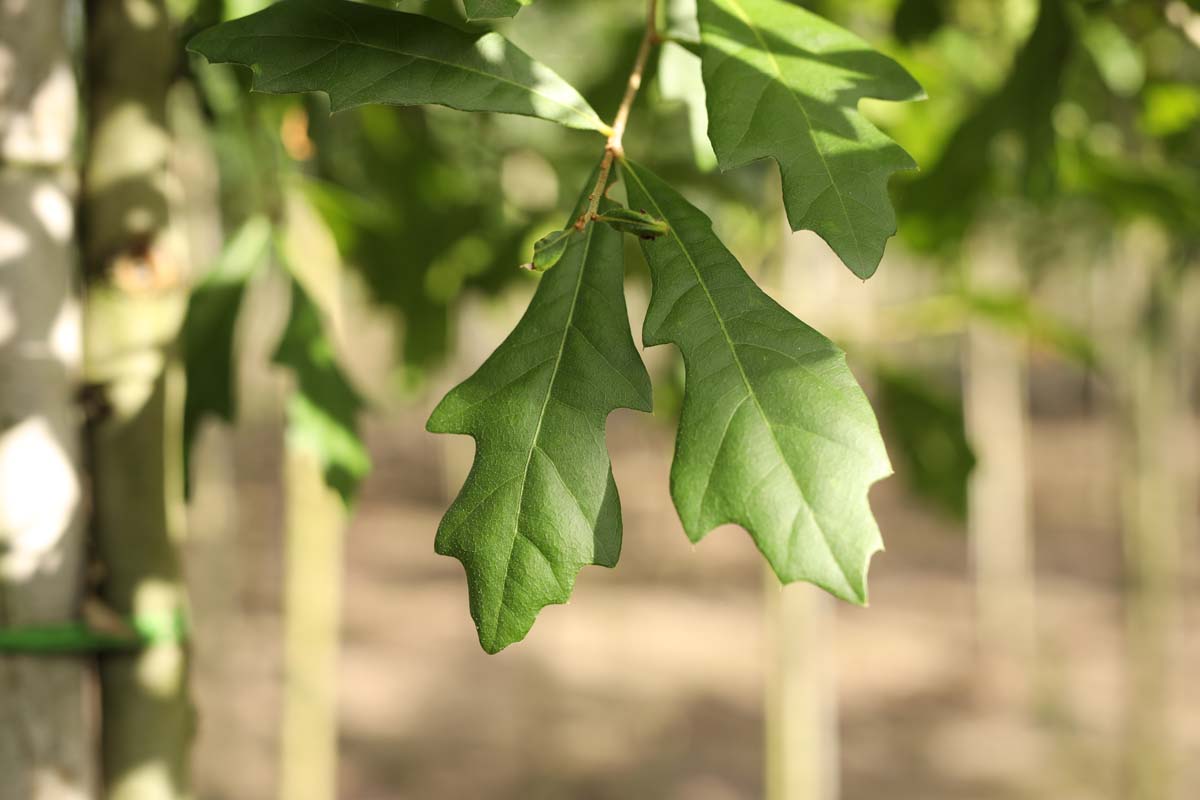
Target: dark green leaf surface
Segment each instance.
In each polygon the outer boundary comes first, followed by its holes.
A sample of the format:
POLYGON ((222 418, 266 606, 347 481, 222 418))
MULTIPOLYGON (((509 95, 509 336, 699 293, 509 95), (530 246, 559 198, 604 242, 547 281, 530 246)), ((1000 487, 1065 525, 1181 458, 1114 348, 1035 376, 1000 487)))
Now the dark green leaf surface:
POLYGON ((792 230, 809 229, 821 236, 855 274, 866 279, 876 271, 887 240, 897 229, 887 189, 889 177, 896 171, 916 168, 909 155, 856 110, 863 97, 897 101, 922 98, 923 90, 905 70, 849 32, 785 0, 700 0, 699 7, 710 138, 723 169, 770 157, 776 160, 781 169, 785 205, 792 230))
POLYGON ((867 501, 868 487, 891 470, 872 410, 846 365, 844 354, 824 337, 795 318, 760 290, 716 237, 709 219, 671 188, 639 166, 624 163, 629 203, 667 221, 672 232, 641 245, 651 269, 653 293, 645 324, 644 341, 648 346, 672 342, 680 348, 686 365, 685 395, 671 476, 672 496, 688 536, 696 542, 721 523, 736 523, 745 527, 782 581, 807 580, 846 600, 866 603, 866 572, 871 555, 881 548, 881 538, 867 501))
POLYGON ((465 8, 468 19, 492 19, 513 17, 524 7, 531 4, 533 0, 465 0, 465 8))
POLYGON ((236 324, 247 282, 268 252, 271 230, 266 218, 256 217, 245 223, 229 241, 214 267, 191 294, 182 333, 186 378, 186 392, 184 422, 184 452, 185 476, 189 475, 190 453, 200 426, 205 417, 210 415, 226 421, 232 420, 236 406, 234 386, 234 340, 236 324))
POLYGON ((193 38, 188 47, 215 62, 231 62, 254 67, 256 90, 274 93, 326 91, 334 111, 370 103, 398 105, 437 104, 467 111, 491 111, 539 117, 574 128, 608 132, 608 128, 578 92, 557 75, 498 34, 473 35, 426 17, 340 0, 282 0, 260 12, 210 28, 193 38))
POLYGON ((886 368, 876 370, 877 406, 899 460, 904 466, 901 474, 916 494, 958 520, 966 520, 968 479, 975 464, 974 454, 967 440, 961 398, 941 391, 925 375, 886 368))
MULTIPOLYGON (((476 455, 468 479, 438 529, 436 551, 460 559, 468 575, 471 611, 484 650, 494 653, 525 636, 541 607, 568 600, 577 573, 585 564, 616 565, 622 533, 620 507, 605 441, 605 419, 619 406, 650 411, 650 381, 632 340, 623 293, 622 235, 604 225, 593 224, 572 233, 568 249, 554 268, 545 273, 530 306, 516 328, 477 372, 443 398, 428 422, 430 432, 468 434, 476 440, 476 455)), ((585 207, 583 199, 570 219, 576 219, 585 207)))
POLYGON ((358 432, 357 416, 365 404, 339 367, 332 344, 326 335, 318 308, 297 281, 293 279, 290 317, 273 359, 274 363, 291 369, 295 377, 295 387, 287 402, 287 437, 289 446, 304 448, 315 454, 324 472, 326 483, 340 494, 344 502, 351 503, 361 481, 370 470, 370 458, 358 432))
POLYGON ((904 238, 909 244, 926 251, 956 251, 972 224, 996 196, 1014 194, 1034 200, 1045 200, 1055 194, 1057 177, 1054 110, 1061 101, 1067 69, 1075 46, 1067 6, 1063 0, 1041 1, 1035 26, 1015 58, 1006 82, 977 103, 949 137, 937 160, 927 170, 898 186, 897 199, 903 218, 904 238), (1021 145, 1001 150, 994 145, 1009 135, 1021 145), (996 153, 1006 151, 1020 153, 1016 159, 998 159, 996 153))

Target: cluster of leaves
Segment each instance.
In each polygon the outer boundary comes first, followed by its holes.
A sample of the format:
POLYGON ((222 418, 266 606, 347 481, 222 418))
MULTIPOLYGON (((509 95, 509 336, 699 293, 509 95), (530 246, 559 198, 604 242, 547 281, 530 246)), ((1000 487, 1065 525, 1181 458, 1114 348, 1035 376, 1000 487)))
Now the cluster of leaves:
MULTIPOLYGON (((672 343, 681 351, 687 374, 670 490, 685 530, 694 542, 725 522, 745 527, 782 581, 807 580, 848 601, 865 603, 867 565, 882 543, 867 501, 867 488, 890 471, 875 417, 837 347, 762 293, 715 234, 710 219, 662 179, 624 155, 622 114, 610 126, 567 81, 498 33, 469 31, 434 18, 343 0, 282 0, 257 13, 208 29, 189 45, 212 61, 252 66, 257 90, 274 93, 324 91, 334 110, 370 104, 435 104, 465 111, 506 113, 539 118, 608 138, 603 159, 560 231, 537 243, 531 265, 543 275, 525 316, 478 371, 444 398, 429 420, 430 431, 471 435, 478 444, 472 470, 438 530, 436 549, 461 560, 467 571, 472 612, 483 648, 493 653, 525 636, 542 606, 567 601, 578 570, 588 564, 615 565, 621 542, 621 513, 604 436, 606 416, 618 407, 650 411, 650 381, 634 344, 625 303, 622 233, 637 235, 654 285, 642 337, 647 346, 672 343), (610 197, 610 179, 619 173, 626 193, 625 205, 610 197)), ((671 5, 671 21, 697 37, 667 35, 700 60, 709 143, 723 169, 772 158, 781 170, 784 203, 792 228, 816 231, 860 278, 872 275, 896 226, 886 187, 891 174, 915 166, 911 158, 858 111, 860 99, 908 100, 923 93, 907 72, 850 32, 785 0, 702 0, 671 5)), ((468 15, 488 18, 515 14, 528 0, 467 0, 468 15)), ((290 326, 280 354, 291 363, 307 349, 288 345, 314 327, 301 320, 290 326)), ((654 2, 631 88, 636 91, 647 48, 659 42, 654 2)))
MULTIPOLYGON (((936 0, 900 0, 890 21, 904 61, 930 89, 934 99, 891 118, 898 135, 913 143, 925 169, 898 179, 897 205, 904 242, 942 266, 947 294, 923 300, 909 311, 908 326, 924 336, 961 332, 968 321, 983 322, 1090 371, 1104 367, 1094 344, 1071 323, 1037 307, 1033 298, 1040 278, 1101 255, 1130 219, 1152 220, 1168 235, 1177 265, 1187 264, 1196 254, 1196 210, 1200 208, 1200 49, 1189 29, 1196 20, 1181 5, 1080 0, 1040 0, 1035 4, 1003 4, 1000 8, 936 0), (972 285, 972 262, 964 253, 972 233, 995 223, 1014 233, 1012 255, 1025 267, 1032 292, 989 296, 972 285), (1029 14, 996 13, 1019 7, 1029 14)), ((973 458, 958 435, 961 417, 960 399, 926 375, 915 374, 910 364, 889 366, 878 375, 877 408, 893 435, 893 450, 918 493, 959 516, 973 458), (955 430, 956 443, 932 441, 922 432, 955 430)))

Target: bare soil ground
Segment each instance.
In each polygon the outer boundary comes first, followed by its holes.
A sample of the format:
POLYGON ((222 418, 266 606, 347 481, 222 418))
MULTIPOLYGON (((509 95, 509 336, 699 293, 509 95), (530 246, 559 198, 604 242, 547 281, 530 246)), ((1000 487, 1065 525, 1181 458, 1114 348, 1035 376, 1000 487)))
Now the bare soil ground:
MULTIPOLYGON (((418 415, 373 426, 369 438, 376 463, 347 537, 341 683, 341 796, 350 800, 552 800, 738 800, 762 797, 764 662, 769 657, 762 597, 770 588, 750 539, 738 529, 721 529, 695 547, 682 535, 666 490, 672 439, 666 428, 618 412, 609 428, 625 515, 625 548, 617 570, 584 569, 571 605, 547 608, 526 641, 490 658, 476 644, 461 566, 432 552, 433 534, 455 476, 470 458, 471 444, 426 436, 418 415)), ((871 495, 889 547, 873 564, 871 608, 838 607, 833 641, 813 643, 836 653, 840 712, 842 793, 846 800, 1090 799, 1119 797, 1123 672, 1113 447, 1095 422, 1042 420, 1035 426, 1035 496, 1038 531, 1038 665, 1030 707, 989 693, 974 643, 965 545, 961 529, 916 505, 896 478, 878 485, 871 495)), ((279 452, 274 428, 261 426, 206 437, 208 482, 194 509, 190 567, 198 622, 197 694, 202 716, 197 765, 200 798, 258 800, 275 796, 280 686, 280 527, 279 452)), ((1200 646, 1193 568, 1179 624, 1173 706, 1181 800, 1200 797, 1200 646)))

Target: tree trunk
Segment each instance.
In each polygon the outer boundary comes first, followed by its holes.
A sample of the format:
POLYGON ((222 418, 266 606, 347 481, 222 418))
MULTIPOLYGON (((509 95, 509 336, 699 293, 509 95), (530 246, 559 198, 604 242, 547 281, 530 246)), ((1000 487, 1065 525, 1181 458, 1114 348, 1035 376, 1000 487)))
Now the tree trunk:
MULTIPOLYGON (((976 632, 984 694, 1001 702, 1029 703, 1032 699, 1036 633, 1035 629, 1032 525, 1029 492, 1028 447, 1029 430, 1024 342, 983 322, 969 323, 963 347, 963 401, 966 432, 978 462, 969 480, 967 524, 971 565, 975 587, 976 632)), ((1006 292, 1022 285, 1018 267, 1000 244, 1000 251, 983 254, 974 261, 973 289, 1006 292)))
POLYGON ((1175 427, 1181 421, 1178 373, 1175 357, 1173 288, 1163 267, 1137 255, 1145 249, 1132 243, 1127 246, 1129 262, 1122 266, 1133 284, 1119 286, 1120 295, 1133 311, 1115 352, 1122 451, 1120 480, 1124 530, 1126 638, 1125 783, 1123 796, 1132 800, 1171 800, 1173 791, 1176 756, 1171 717, 1174 677, 1172 669, 1172 636, 1176 623, 1179 558, 1181 551, 1182 499, 1180 441, 1190 430, 1175 427))
POLYGON ((339 636, 343 534, 347 521, 346 507, 338 493, 327 485, 320 463, 310 451, 289 444, 286 463, 287 525, 285 588, 285 684, 280 775, 280 797, 284 800, 333 800, 337 795, 337 689, 336 670, 339 636))
POLYGON ((187 682, 189 657, 184 639, 186 599, 181 577, 179 542, 182 531, 182 373, 172 354, 185 306, 184 249, 169 224, 173 185, 168 167, 171 144, 166 122, 167 95, 178 51, 163 0, 91 0, 88 4, 87 52, 89 144, 82 203, 86 286, 85 317, 85 373, 96 392, 99 414, 90 426, 88 441, 94 491, 94 532, 98 554, 104 566, 102 597, 116 612, 160 633, 138 653, 106 655, 100 661, 102 708, 102 770, 106 796, 115 800, 155 800, 188 796, 188 750, 194 729, 187 682))
MULTIPOLYGON (((78 414, 75 403, 81 345, 79 305, 75 289, 74 194, 78 182, 72 157, 78 97, 66 27, 66 0, 40 0, 26 3, 0 3, 0 61, 4 66, 0 89, 0 627, 51 626, 78 620, 82 596, 84 551, 78 414)), ((0 800, 72 800, 89 796, 93 782, 91 717, 86 704, 87 669, 85 660, 68 656, 0 655, 0 800)))
POLYGON ((766 799, 771 800, 834 800, 839 794, 838 708, 835 675, 833 599, 814 586, 803 584, 781 586, 776 576, 768 569, 765 577, 769 636, 768 674, 765 703, 766 729, 766 799))

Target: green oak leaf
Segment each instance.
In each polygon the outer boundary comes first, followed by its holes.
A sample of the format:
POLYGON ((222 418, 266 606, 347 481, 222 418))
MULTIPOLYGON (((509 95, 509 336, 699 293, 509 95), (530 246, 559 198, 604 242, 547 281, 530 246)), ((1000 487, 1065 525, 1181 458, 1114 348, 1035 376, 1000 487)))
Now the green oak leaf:
POLYGON ((855 35, 785 0, 699 0, 703 70, 709 116, 709 137, 724 170, 767 157, 776 160, 781 170, 785 207, 793 230, 809 229, 821 236, 856 275, 870 278, 880 262, 887 239, 896 232, 895 213, 888 198, 887 183, 892 173, 917 167, 909 155, 856 110, 862 97, 897 101, 923 98, 921 86, 901 67, 855 35))
POLYGON ((326 91, 334 111, 371 103, 398 105, 437 104, 466 111, 490 111, 540 117, 573 128, 610 132, 608 127, 580 94, 560 77, 495 32, 481 35, 464 32, 433 19, 344 0, 282 0, 257 13, 215 26, 195 36, 187 47, 214 62, 230 62, 251 66, 255 73, 255 90, 273 93, 326 91))
POLYGON ((337 491, 347 505, 351 503, 361 481, 370 470, 370 457, 358 432, 357 417, 365 404, 340 367, 332 344, 326 334, 319 309, 298 281, 293 278, 290 316, 273 358, 274 363, 289 368, 295 376, 295 387, 287 402, 287 438, 289 446, 307 449, 316 456, 324 473, 326 484, 337 491))
POLYGON ((181 336, 186 378, 183 445, 185 470, 185 489, 190 491, 190 454, 201 424, 208 415, 230 422, 236 412, 234 346, 236 325, 247 283, 269 252, 271 229, 269 220, 255 216, 243 224, 227 243, 213 267, 191 293, 181 336))
POLYGON ((881 548, 881 538, 866 497, 870 484, 890 474, 890 466, 873 412, 836 345, 783 309, 756 286, 713 232, 710 219, 640 165, 622 163, 629 203, 667 221, 670 234, 640 243, 651 270, 653 292, 642 335, 647 346, 673 342, 680 348, 686 367, 684 400, 671 475, 671 493, 688 537, 697 542, 718 525, 734 522, 746 528, 782 582, 809 581, 846 600, 866 604, 866 572, 871 555, 881 548))
POLYGON ((523 8, 531 4, 534 0, 465 0, 465 8, 468 19, 493 19, 513 17, 523 8))
MULTIPOLYGON (((651 410, 649 378, 633 342, 623 293, 623 247, 621 235, 607 226, 590 224, 582 231, 572 231, 567 249, 553 270, 546 272, 520 323, 478 371, 443 399, 427 422, 430 432, 468 434, 477 441, 474 462, 465 484, 439 526, 435 550, 459 559, 467 571, 471 611, 483 649, 492 654, 525 637, 542 607, 567 601, 577 573, 584 565, 615 566, 620 549, 622 529, 620 506, 605 442, 605 419, 617 407, 651 410)), ((575 220, 586 207, 586 194, 570 219, 575 220)))

